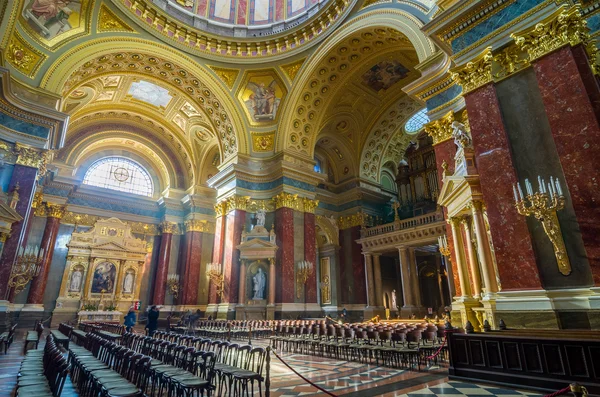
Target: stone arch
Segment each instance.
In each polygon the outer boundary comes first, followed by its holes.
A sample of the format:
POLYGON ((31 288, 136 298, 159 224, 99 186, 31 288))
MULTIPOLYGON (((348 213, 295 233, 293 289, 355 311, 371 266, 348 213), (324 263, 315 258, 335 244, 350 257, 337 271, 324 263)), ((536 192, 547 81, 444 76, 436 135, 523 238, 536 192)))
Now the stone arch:
POLYGON ((339 247, 339 230, 336 219, 329 217, 318 215, 315 217, 316 225, 317 229, 321 231, 327 240, 327 244, 332 244, 339 247))
POLYGON ((357 15, 341 27, 324 42, 319 51, 314 53, 303 65, 288 98, 296 98, 296 101, 287 101, 282 115, 280 132, 277 136, 276 147, 277 151, 289 150, 299 152, 312 159, 317 133, 314 128, 310 110, 306 109, 303 102, 316 104, 317 99, 310 94, 310 81, 321 63, 332 55, 337 46, 342 43, 348 38, 358 34, 361 30, 378 28, 385 29, 391 29, 406 37, 416 52, 420 62, 424 61, 428 56, 432 55, 435 49, 434 45, 423 33, 420 29, 424 23, 413 15, 403 10, 397 9, 375 9, 357 15), (296 113, 308 121, 303 121, 296 119, 296 113))
POLYGON ((96 63, 102 63, 105 56, 108 60, 111 55, 128 54, 123 63, 136 64, 139 59, 135 59, 135 55, 157 60, 143 67, 136 67, 135 72, 141 75, 152 75, 160 67, 172 70, 173 74, 164 72, 157 75, 172 86, 187 95, 204 111, 211 116, 211 122, 218 135, 222 159, 233 160, 238 153, 249 153, 249 147, 242 120, 238 112, 233 98, 217 78, 187 56, 168 46, 147 40, 130 37, 111 37, 91 40, 73 48, 61 55, 50 67, 42 79, 40 87, 53 93, 61 95, 68 93, 68 81, 79 71, 96 66, 94 76, 97 77, 103 73, 128 72, 126 68, 119 70, 110 70, 107 62, 106 71, 98 69, 96 63))

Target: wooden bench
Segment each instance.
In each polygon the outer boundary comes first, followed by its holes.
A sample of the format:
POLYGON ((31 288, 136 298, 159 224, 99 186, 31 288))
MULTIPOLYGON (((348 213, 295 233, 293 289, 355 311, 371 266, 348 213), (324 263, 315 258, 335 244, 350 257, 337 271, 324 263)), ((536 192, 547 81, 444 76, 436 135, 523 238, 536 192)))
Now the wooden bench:
POLYGON ((24 346, 24 352, 26 353, 30 344, 35 344, 35 349, 37 350, 38 349, 39 341, 43 332, 44 328, 41 322, 37 322, 35 328, 35 330, 31 331, 27 331, 26 338, 24 346))
POLYGON ((7 351, 14 339, 14 335, 17 325, 18 324, 14 324, 9 330, 1 334, 0 335, 0 343, 4 343, 4 353, 7 354, 7 351))
POLYGON ((106 339, 112 342, 114 342, 116 343, 121 339, 122 335, 105 331, 97 331, 96 333, 106 339))
POLYGON ((86 332, 82 330, 72 330, 72 331, 70 335, 71 340, 75 342, 78 346, 84 346, 87 336, 87 332, 86 332))
POLYGON ((58 330, 54 330, 50 331, 54 337, 57 344, 61 344, 65 349, 68 349, 70 339, 70 335, 73 329, 74 328, 65 323, 61 323, 58 328, 58 330))

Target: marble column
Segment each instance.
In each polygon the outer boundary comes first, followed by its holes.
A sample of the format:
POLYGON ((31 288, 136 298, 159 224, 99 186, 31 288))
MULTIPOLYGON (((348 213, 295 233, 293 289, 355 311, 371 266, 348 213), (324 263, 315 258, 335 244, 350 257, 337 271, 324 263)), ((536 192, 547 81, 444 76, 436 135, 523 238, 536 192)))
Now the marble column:
POLYGON ((399 249, 399 254, 401 269, 402 288, 403 296, 403 308, 411 309, 415 307, 414 300, 413 287, 410 280, 410 259, 408 249, 409 248, 401 247, 399 249))
POLYGON ((383 300, 381 268, 380 260, 381 254, 373 254, 373 272, 375 288, 375 302, 378 307, 383 307, 383 300))
POLYGON ((240 265, 239 260, 240 252, 236 247, 241 243, 241 236, 245 225, 246 215, 246 211, 240 209, 236 209, 229 212, 226 217, 227 224, 226 226, 225 241, 223 257, 223 265, 224 289, 222 303, 238 303, 239 275, 240 265))
POLYGON ((270 257, 269 262, 269 284, 268 303, 269 305, 273 305, 275 304, 276 292, 276 270, 275 259, 270 257))
MULTIPOLYGON (((213 245, 213 250, 212 263, 223 264, 223 255, 225 234, 226 220, 224 213, 223 203, 222 203, 215 206, 218 215, 216 219, 215 228, 215 235, 213 245)), ((217 286, 213 282, 209 282, 209 304, 217 304, 219 299, 217 295, 217 286)))
POLYGON ((415 307, 422 307, 422 303, 420 285, 416 257, 414 248, 408 248, 409 258, 409 263, 410 281, 412 285, 413 300, 415 307))
MULTIPOLYGON (((239 279, 240 279, 239 286, 238 300, 238 304, 243 305, 245 305, 247 300, 246 293, 246 277, 247 265, 246 260, 241 260, 240 268, 240 272, 239 279)), ((269 276, 269 281, 270 283, 271 279, 269 276)))
POLYGON ((31 213, 31 206, 35 191, 36 182, 38 169, 33 167, 19 164, 15 164, 10 182, 8 190, 9 194, 18 188, 19 199, 15 209, 17 213, 23 217, 22 221, 13 223, 11 230, 10 237, 6 240, 0 260, 0 300, 5 299, 9 293, 9 289, 8 284, 13 264, 14 264, 18 254, 19 247, 21 247, 25 238, 25 232, 31 213))
POLYGON ((171 253, 172 237, 176 227, 176 224, 172 222, 164 222, 160 225, 162 230, 161 241, 159 249, 157 269, 155 277, 154 289, 152 303, 154 305, 164 305, 165 301, 167 280, 171 253))
POLYGON ((64 215, 66 210, 65 206, 59 205, 47 204, 47 219, 40 247, 43 251, 40 267, 41 267, 40 274, 35 278, 31 282, 29 293, 27 300, 27 304, 43 304, 44 295, 57 238, 60 225, 60 221, 64 215))
POLYGON ((498 292, 498 286, 495 267, 493 261, 491 250, 491 246, 486 229, 483 216, 482 203, 478 201, 474 201, 471 205, 474 232, 477 243, 478 255, 481 265, 481 272, 486 294, 489 294, 498 292))
POLYGON ((313 270, 309 276, 306 285, 306 303, 317 303, 317 260, 316 249, 317 251, 316 242, 316 226, 314 213, 304 212, 304 260, 313 263, 313 270))
MULTIPOLYGON (((598 186, 598 166, 597 162, 600 157, 600 86, 590 67, 586 52, 582 44, 574 47, 566 46, 533 62, 533 66, 552 133, 568 189, 568 193, 573 206, 591 269, 595 285, 600 287, 600 190, 598 186)), ((494 243, 497 252, 497 244, 494 236, 494 243)), ((503 278, 502 287, 506 288, 503 278)))
POLYGON ((366 278, 365 283, 366 281, 367 297, 368 299, 366 304, 370 307, 376 306, 375 297, 375 290, 373 274, 372 254, 365 254, 365 265, 364 263, 365 268, 366 278))
POLYGON ((276 243, 279 248, 276 253, 276 257, 279 267, 279 276, 277 280, 276 292, 276 301, 279 303, 294 303, 296 287, 295 276, 294 249, 294 218, 293 209, 285 207, 280 207, 275 213, 276 243))
POLYGON ((440 301, 440 305, 444 306, 448 305, 445 299, 443 288, 443 279, 441 270, 442 268, 441 255, 436 255, 435 257, 437 273, 438 282, 438 286, 440 301))
POLYGON ((472 284, 472 292, 474 297, 481 297, 481 279, 480 270, 475 250, 473 246, 471 234, 471 230, 469 222, 467 219, 464 218, 460 221, 463 227, 465 240, 465 245, 467 250, 468 266, 470 271, 472 284))
POLYGON ((460 220, 456 218, 451 218, 450 221, 453 237, 454 249, 456 254, 457 270, 462 297, 471 297, 471 291, 468 274, 467 273, 465 255, 464 251, 462 234, 460 228, 460 220))
POLYGON ((181 304, 188 306, 193 306, 198 304, 198 294, 202 252, 202 241, 203 235, 202 230, 202 223, 196 220, 190 220, 185 222, 185 259, 182 284, 181 304))
POLYGON ((366 277, 365 268, 363 261, 362 246, 355 242, 361 238, 360 231, 361 226, 355 226, 345 230, 350 234, 350 242, 352 257, 352 272, 351 277, 354 282, 353 295, 353 302, 356 304, 367 304, 367 289, 364 281, 366 277))
MULTIPOLYGON (((499 274, 504 290, 542 289, 542 287, 531 238, 524 216, 519 215, 515 209, 512 187, 517 181, 517 177, 512 159, 510 145, 503 121, 494 84, 487 84, 465 95, 465 99, 473 143, 483 199, 486 204, 489 224, 494 244, 499 274)), ((470 295, 470 292, 461 291, 463 296, 470 295)), ((454 247, 462 246, 455 242, 454 247)))

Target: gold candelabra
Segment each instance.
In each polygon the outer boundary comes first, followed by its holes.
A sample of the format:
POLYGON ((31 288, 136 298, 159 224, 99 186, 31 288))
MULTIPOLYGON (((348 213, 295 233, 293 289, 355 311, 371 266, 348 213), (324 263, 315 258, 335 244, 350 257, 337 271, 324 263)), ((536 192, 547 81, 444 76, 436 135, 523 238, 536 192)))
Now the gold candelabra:
POLYGON ((28 246, 27 248, 21 247, 16 260, 12 267, 8 285, 14 289, 15 295, 23 291, 27 285, 31 281, 40 274, 43 255, 43 249, 39 249, 38 247, 28 246))
POLYGON ((443 236, 438 237, 438 240, 439 250, 442 255, 447 258, 450 256, 451 252, 450 248, 448 245, 447 238, 444 234, 443 236))
POLYGON ((218 263, 208 263, 207 266, 206 273, 209 278, 211 282, 215 284, 217 289, 217 294, 222 299, 224 291, 224 277, 222 269, 222 265, 218 263))
POLYGON ((551 177, 550 182, 546 184, 542 177, 538 176, 539 191, 534 192, 531 184, 528 179, 525 179, 526 195, 523 194, 520 184, 513 185, 513 190, 515 201, 515 205, 519 214, 526 216, 533 216, 541 222, 545 231, 553 246, 559 269, 564 276, 571 274, 571 267, 564 242, 556 212, 563 209, 565 205, 565 199, 559 180, 551 177))
POLYGON ((297 272, 296 276, 297 284, 297 298, 301 298, 302 290, 306 283, 311 273, 312 273, 313 265, 311 262, 306 261, 302 261, 297 263, 297 272))
POLYGON ((178 296, 179 291, 180 287, 180 279, 178 274, 169 274, 167 278, 167 286, 169 294, 170 294, 175 298, 179 297, 178 296))

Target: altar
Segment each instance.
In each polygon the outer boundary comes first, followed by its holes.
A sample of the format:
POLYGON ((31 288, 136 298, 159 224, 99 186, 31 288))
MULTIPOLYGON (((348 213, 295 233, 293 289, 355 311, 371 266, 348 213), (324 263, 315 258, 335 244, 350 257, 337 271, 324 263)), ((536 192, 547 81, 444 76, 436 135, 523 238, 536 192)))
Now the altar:
POLYGON ((92 311, 82 310, 77 313, 78 317, 78 323, 93 322, 106 322, 121 323, 123 313, 119 311, 92 311))
POLYGON ((240 271, 239 300, 236 310, 236 320, 274 320, 276 278, 275 255, 278 248, 275 242, 276 238, 273 226, 269 232, 264 226, 264 212, 259 211, 257 215, 258 222, 249 233, 243 232, 240 245, 236 248, 240 251, 240 271))

